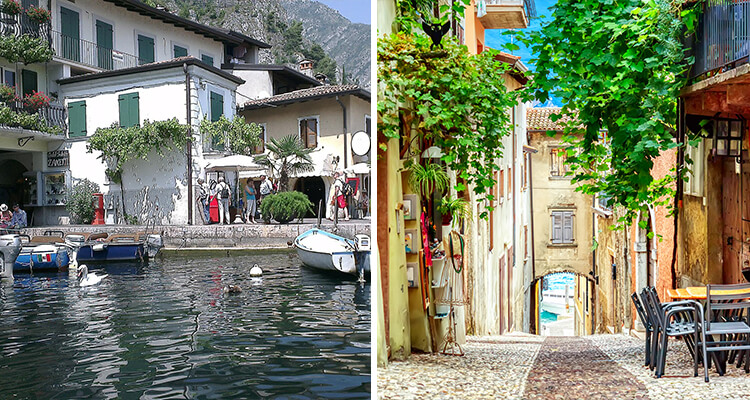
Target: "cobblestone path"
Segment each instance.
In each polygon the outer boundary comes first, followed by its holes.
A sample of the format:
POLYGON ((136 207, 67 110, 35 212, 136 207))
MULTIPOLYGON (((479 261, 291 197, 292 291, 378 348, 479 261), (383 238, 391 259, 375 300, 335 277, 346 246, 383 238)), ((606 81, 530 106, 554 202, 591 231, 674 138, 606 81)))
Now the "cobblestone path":
POLYGON ((526 389, 523 398, 532 400, 543 399, 567 399, 571 398, 590 399, 647 399, 647 388, 635 378, 635 376, 621 367, 587 339, 575 337, 547 337, 542 345, 535 362, 526 380, 526 389))
POLYGON ((661 400, 750 399, 750 377, 741 369, 729 367, 726 376, 718 376, 715 370, 709 371, 711 383, 704 383, 702 366, 697 377, 693 377, 692 360, 685 345, 679 341, 670 342, 664 378, 656 379, 648 368, 643 366, 644 341, 621 334, 577 337, 544 337, 520 334, 490 337, 468 337, 464 346, 465 356, 460 357, 431 354, 414 354, 405 362, 391 362, 387 367, 377 369, 377 396, 381 399, 520 399, 526 400, 551 399, 642 399, 661 400))

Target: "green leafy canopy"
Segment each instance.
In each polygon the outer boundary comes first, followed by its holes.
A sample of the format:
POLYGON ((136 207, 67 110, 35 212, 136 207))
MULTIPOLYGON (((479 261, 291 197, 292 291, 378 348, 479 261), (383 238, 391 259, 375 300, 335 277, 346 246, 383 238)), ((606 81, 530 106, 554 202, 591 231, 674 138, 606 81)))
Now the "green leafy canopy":
POLYGON ((516 37, 530 47, 535 58, 536 73, 528 89, 530 95, 543 102, 553 96, 562 100, 563 106, 561 114, 572 118, 565 130, 565 140, 577 149, 568 153, 568 161, 580 191, 590 194, 598 193, 611 198, 614 203, 625 208, 626 214, 620 221, 630 220, 649 205, 665 205, 674 194, 673 184, 678 174, 674 169, 664 176, 653 176, 654 160, 662 153, 675 150, 679 145, 675 139, 678 94, 685 83, 684 73, 692 60, 686 57, 682 39, 686 32, 694 28, 700 3, 688 9, 683 0, 558 0, 549 22, 536 32, 518 32, 516 37))
MULTIPOLYGON (((500 169, 496 161, 503 156, 503 138, 511 133, 512 126, 510 110, 519 102, 519 93, 507 90, 505 80, 511 66, 496 59, 497 51, 488 50, 476 56, 469 54, 466 47, 456 44, 453 39, 446 37, 442 40, 444 51, 430 51, 431 40, 425 36, 399 33, 378 39, 378 129, 387 138, 403 138, 409 147, 412 143, 428 143, 422 147, 433 145, 440 147, 443 153, 442 161, 468 183, 479 196, 479 200, 492 200, 491 189, 494 185, 493 174, 500 169), (409 120, 408 127, 402 126, 402 117, 409 120)), ((464 189, 461 183, 455 188, 459 191, 464 189)), ((386 143, 379 143, 381 149, 386 147, 386 143)), ((487 211, 479 216, 485 218, 487 211)))

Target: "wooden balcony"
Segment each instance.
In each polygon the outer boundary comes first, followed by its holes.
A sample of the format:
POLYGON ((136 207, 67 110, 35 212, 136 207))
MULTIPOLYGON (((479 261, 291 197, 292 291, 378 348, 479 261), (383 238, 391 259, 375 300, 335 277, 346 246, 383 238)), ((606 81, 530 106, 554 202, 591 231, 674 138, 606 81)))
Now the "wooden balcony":
POLYGON ((486 14, 479 18, 485 29, 520 29, 528 27, 530 18, 534 16, 534 4, 533 0, 485 0, 486 8, 486 14))

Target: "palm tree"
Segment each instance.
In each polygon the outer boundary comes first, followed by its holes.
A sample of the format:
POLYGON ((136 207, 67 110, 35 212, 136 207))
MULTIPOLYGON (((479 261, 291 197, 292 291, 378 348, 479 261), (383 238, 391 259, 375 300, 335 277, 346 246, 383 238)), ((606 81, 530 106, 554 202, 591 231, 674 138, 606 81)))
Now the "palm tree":
POLYGON ((313 171, 314 167, 312 159, 310 155, 314 149, 305 147, 298 136, 293 134, 284 137, 278 140, 272 137, 267 145, 269 152, 255 157, 254 161, 258 164, 265 166, 270 169, 273 174, 279 176, 279 192, 289 191, 288 185, 290 176, 300 173, 313 171))

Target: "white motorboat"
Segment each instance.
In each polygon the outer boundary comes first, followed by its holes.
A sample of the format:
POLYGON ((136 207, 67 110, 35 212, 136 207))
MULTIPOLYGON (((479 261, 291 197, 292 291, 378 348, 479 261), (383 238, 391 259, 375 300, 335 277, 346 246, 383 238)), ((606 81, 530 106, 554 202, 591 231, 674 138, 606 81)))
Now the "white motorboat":
POLYGON ((316 269, 338 271, 353 275, 359 275, 359 270, 365 271, 369 269, 369 256, 369 238, 364 235, 358 235, 357 241, 353 241, 320 229, 314 228, 299 235, 294 241, 294 245, 303 264, 316 269))
POLYGON ((22 249, 22 244, 21 239, 18 235, 11 234, 0 236, 0 278, 13 278, 13 267, 17 257, 22 249))

